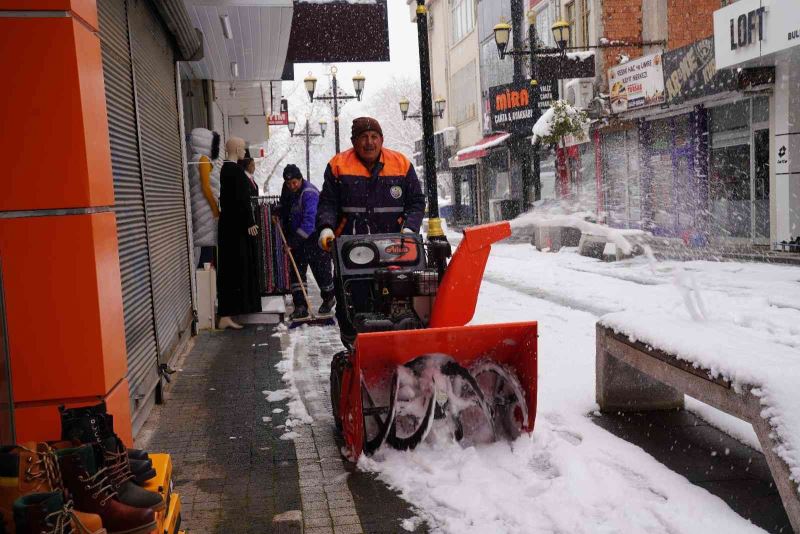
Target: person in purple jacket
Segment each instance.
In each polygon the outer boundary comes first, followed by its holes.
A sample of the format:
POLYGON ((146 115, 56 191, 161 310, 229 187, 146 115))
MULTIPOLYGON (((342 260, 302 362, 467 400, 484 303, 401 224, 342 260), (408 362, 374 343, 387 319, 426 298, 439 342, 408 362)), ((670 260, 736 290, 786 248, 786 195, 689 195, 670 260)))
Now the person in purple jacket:
POLYGON ((301 279, 297 279, 294 269, 290 269, 291 277, 291 287, 294 309, 289 320, 301 321, 310 317, 303 290, 307 280, 307 271, 309 266, 320 289, 323 302, 318 311, 319 316, 331 315, 335 302, 331 255, 317 246, 318 233, 315 229, 315 224, 319 199, 319 191, 309 180, 304 180, 300 170, 295 164, 289 164, 283 169, 284 184, 281 195, 280 203, 281 222, 289 246, 298 268, 301 279))

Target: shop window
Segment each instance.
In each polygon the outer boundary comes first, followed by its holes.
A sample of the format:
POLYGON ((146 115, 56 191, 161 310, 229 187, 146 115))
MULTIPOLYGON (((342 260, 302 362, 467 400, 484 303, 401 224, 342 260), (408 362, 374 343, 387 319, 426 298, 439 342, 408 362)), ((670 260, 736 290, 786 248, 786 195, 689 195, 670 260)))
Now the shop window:
POLYGON ((452 104, 451 109, 451 118, 456 125, 476 118, 478 97, 477 90, 475 61, 473 60, 454 74, 452 78, 450 87, 452 104))
POLYGON ((588 0, 579 0, 580 11, 579 15, 580 19, 580 25, 579 46, 585 46, 589 44, 590 13, 589 2, 588 0))
POLYGON ((575 1, 570 1, 565 6, 566 21, 569 23, 570 27, 573 31, 570 31, 570 35, 569 46, 574 48, 575 44, 576 34, 575 28, 576 30, 576 10, 575 1))
POLYGON ((758 97, 753 99, 753 118, 752 120, 754 124, 761 123, 769 123, 769 101, 768 97, 758 97))
MULTIPOLYGON (((754 226, 756 239, 768 240, 770 233, 769 200, 769 129, 762 129, 754 132, 754 182, 753 186, 754 198, 754 226)), ((754 104, 754 118, 755 116, 755 102, 754 104)))
POLYGON ((750 167, 750 147, 744 143, 712 149, 711 155, 711 173, 709 187, 709 194, 712 228, 713 233, 719 237, 731 237, 742 238, 749 237, 751 224, 749 171, 750 167))
POLYGON ((454 0, 451 7, 452 39, 452 44, 456 44, 469 34, 474 29, 474 0, 454 0))

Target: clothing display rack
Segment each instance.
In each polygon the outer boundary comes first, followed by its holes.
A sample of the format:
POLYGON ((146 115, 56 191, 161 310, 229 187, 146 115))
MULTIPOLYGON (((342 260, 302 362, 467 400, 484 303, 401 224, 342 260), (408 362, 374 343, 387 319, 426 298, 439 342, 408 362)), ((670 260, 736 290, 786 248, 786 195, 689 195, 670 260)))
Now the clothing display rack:
POLYGON ((260 229, 258 239, 259 285, 262 296, 283 295, 290 293, 290 272, 289 259, 283 246, 278 228, 273 222, 273 215, 280 220, 280 214, 278 208, 279 196, 260 196, 251 198, 256 221, 260 229))

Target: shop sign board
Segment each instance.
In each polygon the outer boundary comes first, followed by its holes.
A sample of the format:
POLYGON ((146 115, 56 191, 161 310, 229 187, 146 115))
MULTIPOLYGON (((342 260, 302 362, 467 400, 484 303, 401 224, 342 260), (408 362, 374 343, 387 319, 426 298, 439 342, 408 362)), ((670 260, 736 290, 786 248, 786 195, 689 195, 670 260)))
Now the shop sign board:
POLYGON ((288 103, 287 99, 281 99, 280 108, 279 113, 273 113, 268 116, 268 125, 273 126, 288 125, 288 103))
POLYGON ((777 52, 800 45, 800 7, 797 0, 741 0, 714 12, 714 38, 716 63, 717 69, 738 65, 777 52))
POLYGON ((661 104, 665 103, 664 80, 662 62, 662 55, 657 53, 632 60, 608 69, 608 74, 612 112, 618 113, 648 106, 661 104))
POLYGON ((595 78, 595 57, 593 52, 577 52, 564 55, 556 54, 538 55, 536 61, 536 71, 537 79, 546 80, 571 79, 578 78, 595 78))
POLYGON ((708 37, 686 46, 666 52, 662 55, 666 98, 666 102, 672 105, 681 103, 685 101, 737 88, 736 75, 732 70, 717 70, 715 62, 713 37, 708 37))
POLYGON ((528 81, 490 87, 489 92, 490 119, 493 130, 529 135, 538 117, 538 113, 534 115, 534 109, 532 103, 532 91, 528 81))

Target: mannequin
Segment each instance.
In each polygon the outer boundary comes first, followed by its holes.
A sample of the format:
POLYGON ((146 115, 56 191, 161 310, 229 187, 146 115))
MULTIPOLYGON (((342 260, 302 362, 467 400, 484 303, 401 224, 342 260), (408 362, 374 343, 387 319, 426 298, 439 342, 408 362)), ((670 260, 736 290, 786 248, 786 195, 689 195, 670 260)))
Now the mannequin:
MULTIPOLYGON (((190 140, 192 155, 188 169, 189 174, 193 231, 193 241, 196 248, 195 257, 199 259, 198 265, 210 260, 208 250, 201 251, 199 247, 216 247, 217 243, 219 208, 221 159, 219 158, 220 136, 215 132, 202 128, 197 128, 191 131, 190 140)), ((210 255, 213 259, 213 248, 210 255)))
POLYGON ((220 199, 219 238, 219 263, 217 271, 218 311, 220 317, 218 325, 219 329, 232 328, 241 330, 242 326, 233 320, 231 316, 261 312, 261 303, 258 279, 257 246, 256 238, 258 230, 251 204, 251 183, 244 170, 237 162, 245 157, 245 143, 242 138, 232 137, 226 143, 227 156, 220 173, 221 190, 220 199))

